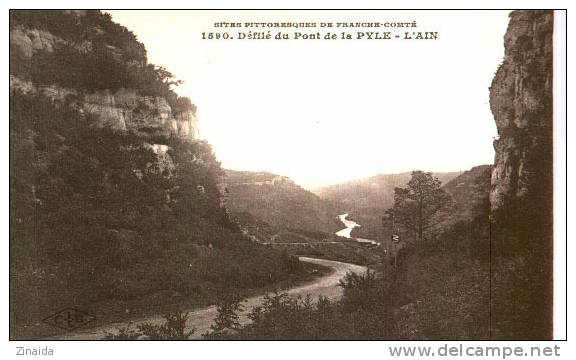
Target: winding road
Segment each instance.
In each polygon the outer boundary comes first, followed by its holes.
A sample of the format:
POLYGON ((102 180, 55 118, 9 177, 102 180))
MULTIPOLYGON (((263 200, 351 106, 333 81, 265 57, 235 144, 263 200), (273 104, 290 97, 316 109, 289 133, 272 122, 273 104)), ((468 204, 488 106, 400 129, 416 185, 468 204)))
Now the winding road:
MULTIPOLYGON (((330 274, 316 279, 312 282, 289 289, 284 292, 295 296, 302 295, 303 297, 310 294, 315 301, 321 295, 326 297, 331 300, 338 300, 342 295, 342 290, 338 285, 340 279, 344 277, 347 272, 362 273, 366 271, 366 267, 342 262, 320 259, 304 257, 299 257, 301 261, 312 263, 328 267, 333 270, 330 274)), ((191 339, 201 339, 202 334, 208 332, 213 321, 217 314, 216 306, 210 306, 203 308, 197 309, 190 311, 189 316, 188 329, 193 327, 196 329, 191 339)), ((98 340, 103 338, 107 332, 116 333, 118 327, 124 327, 129 323, 123 322, 89 329, 76 331, 51 338, 48 340, 98 340)), ((242 314, 241 319, 241 323, 246 324, 249 320, 246 315, 254 307, 262 304, 263 296, 255 296, 247 299, 244 305, 245 310, 242 314)), ((160 315, 133 321, 133 328, 142 323, 163 324, 165 319, 161 316, 160 315)))

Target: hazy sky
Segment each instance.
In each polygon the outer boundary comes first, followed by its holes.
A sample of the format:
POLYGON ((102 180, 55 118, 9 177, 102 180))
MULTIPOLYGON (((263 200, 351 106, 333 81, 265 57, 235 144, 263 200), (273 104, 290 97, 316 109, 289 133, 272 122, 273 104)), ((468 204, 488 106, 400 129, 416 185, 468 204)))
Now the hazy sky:
POLYGON ((489 107, 488 89, 503 54, 503 38, 508 20, 508 11, 417 12, 413 11, 334 11, 330 12, 228 11, 110 11, 114 20, 128 27, 147 48, 149 61, 165 67, 186 83, 176 90, 182 95, 190 97, 197 106, 201 136, 210 142, 223 166, 230 169, 268 171, 288 176, 304 187, 310 188, 383 173, 403 172, 418 169, 434 171, 466 170, 473 166, 493 162, 492 138, 496 135, 496 128, 489 107), (311 40, 307 41, 201 40, 201 33, 211 31, 214 22, 259 21, 414 21, 418 21, 418 31, 437 31, 439 35, 436 41, 384 41, 311 40))

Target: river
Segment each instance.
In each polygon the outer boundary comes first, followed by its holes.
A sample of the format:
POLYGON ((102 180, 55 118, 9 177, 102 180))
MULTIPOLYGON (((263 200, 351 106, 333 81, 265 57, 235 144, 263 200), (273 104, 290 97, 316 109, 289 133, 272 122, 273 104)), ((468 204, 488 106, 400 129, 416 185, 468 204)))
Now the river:
POLYGON ((339 220, 344 224, 345 228, 336 232, 335 235, 342 237, 355 240, 361 243, 369 243, 375 245, 380 245, 380 243, 376 241, 368 239, 358 238, 352 237, 351 234, 352 230, 357 227, 360 227, 361 225, 351 220, 346 219, 350 214, 346 213, 344 214, 338 215, 339 220))

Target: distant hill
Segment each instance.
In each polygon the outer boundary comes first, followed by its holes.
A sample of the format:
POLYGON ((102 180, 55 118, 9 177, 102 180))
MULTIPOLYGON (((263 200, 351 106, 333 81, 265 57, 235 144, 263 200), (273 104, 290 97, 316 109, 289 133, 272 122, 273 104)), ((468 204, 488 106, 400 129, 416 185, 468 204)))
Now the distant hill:
MULTIPOLYGON (((340 184, 332 185, 313 190, 318 196, 337 205, 340 213, 346 212, 350 214, 349 218, 358 222, 362 226, 353 230, 353 236, 361 237, 371 239, 375 239, 380 235, 381 217, 387 209, 393 206, 394 198, 394 188, 406 186, 411 177, 411 172, 406 172, 397 174, 381 174, 340 184)), ((434 176, 439 178, 444 185, 461 174, 463 172, 446 172, 444 173, 434 173, 434 176)))
POLYGON ((227 206, 235 218, 245 227, 251 227, 250 233, 265 238, 260 241, 280 240, 273 236, 278 234, 283 235, 285 241, 289 236, 294 241, 302 241, 301 236, 318 239, 325 238, 341 228, 335 218, 338 212, 337 208, 328 201, 322 199, 311 192, 302 188, 293 182, 290 178, 266 172, 258 172, 225 170, 225 175, 223 181, 227 194, 227 206), (287 231, 292 234, 287 236, 287 231))
MULTIPOLYGON (((372 208, 374 207, 387 209, 393 205, 394 199, 394 188, 403 186, 407 184, 411 176, 411 172, 407 172, 396 174, 381 174, 340 184, 330 185, 313 191, 322 198, 338 202, 344 206, 346 211, 362 208, 372 208)), ((463 172, 446 172, 444 173, 434 173, 434 176, 438 178, 445 184, 463 172)))

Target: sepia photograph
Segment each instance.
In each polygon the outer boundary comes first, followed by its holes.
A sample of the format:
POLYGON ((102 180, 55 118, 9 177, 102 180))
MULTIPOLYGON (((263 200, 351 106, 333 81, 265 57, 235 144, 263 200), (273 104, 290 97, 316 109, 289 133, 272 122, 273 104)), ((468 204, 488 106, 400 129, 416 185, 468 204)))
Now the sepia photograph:
MULTIPOLYGON (((566 162, 565 88, 558 87, 565 72, 566 11, 557 10, 9 10, 9 339, 13 341, 130 340, 238 340, 448 340, 561 340, 566 338, 566 300, 555 294, 566 294, 566 239, 556 224, 566 219, 555 209, 564 207, 566 162)), ((18 348, 18 355, 54 355, 44 342, 18 348)), ((547 355, 546 350, 527 347, 523 356, 547 355)))

